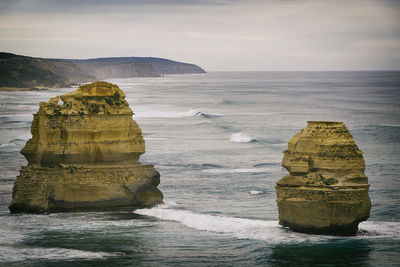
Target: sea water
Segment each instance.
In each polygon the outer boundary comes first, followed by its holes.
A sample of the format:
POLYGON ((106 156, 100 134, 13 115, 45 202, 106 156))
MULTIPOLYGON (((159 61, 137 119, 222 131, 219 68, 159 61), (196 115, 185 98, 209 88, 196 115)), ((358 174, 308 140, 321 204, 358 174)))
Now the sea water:
POLYGON ((202 75, 180 75, 155 78, 109 79, 126 92, 128 102, 135 113, 134 118, 143 130, 147 151, 141 158, 141 162, 153 164, 161 174, 160 188, 164 194, 166 204, 150 209, 143 209, 132 212, 96 212, 58 213, 41 215, 21 214, 11 215, 8 209, 12 196, 12 186, 20 168, 28 163, 19 152, 29 138, 32 115, 38 108, 38 103, 75 89, 21 92, 0 92, 0 265, 11 266, 31 265, 59 266, 96 265, 119 266, 123 265, 156 266, 174 265, 181 266, 223 266, 358 265, 400 265, 400 72, 215 72, 202 75), (279 226, 274 184, 288 172, 281 167, 282 152, 286 149, 288 140, 297 132, 306 126, 308 120, 323 120, 344 121, 366 159, 366 174, 369 178, 372 206, 370 218, 359 225, 360 231, 356 236, 346 237, 300 234, 279 226))

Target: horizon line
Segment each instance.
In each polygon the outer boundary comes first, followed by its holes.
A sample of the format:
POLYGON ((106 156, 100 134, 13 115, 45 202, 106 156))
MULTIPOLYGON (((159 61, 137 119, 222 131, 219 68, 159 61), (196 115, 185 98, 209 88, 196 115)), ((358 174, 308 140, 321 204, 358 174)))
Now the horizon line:
POLYGON ((391 70, 371 69, 366 69, 348 70, 344 69, 342 70, 206 70, 207 73, 212 72, 400 72, 400 69, 396 70, 391 70))

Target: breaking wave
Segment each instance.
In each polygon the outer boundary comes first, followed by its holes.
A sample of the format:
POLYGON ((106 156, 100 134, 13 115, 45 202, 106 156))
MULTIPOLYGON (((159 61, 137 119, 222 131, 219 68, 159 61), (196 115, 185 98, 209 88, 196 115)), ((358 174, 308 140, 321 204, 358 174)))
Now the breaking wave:
POLYGON ((206 113, 207 112, 202 111, 199 109, 189 109, 191 110, 185 112, 171 111, 149 110, 143 109, 142 111, 139 107, 139 110, 136 106, 135 111, 135 117, 142 118, 170 118, 191 117, 198 117, 211 118, 219 116, 221 116, 221 114, 206 113))
POLYGON ((255 190, 251 190, 249 193, 252 195, 256 195, 263 194, 263 192, 261 191, 255 190))
POLYGON ((257 142, 257 140, 252 138, 247 134, 242 132, 237 132, 239 133, 235 133, 230 136, 230 141, 237 143, 242 143, 257 142))
POLYGON ((172 203, 167 203, 151 209, 140 209, 133 212, 137 214, 154 217, 161 220, 177 222, 187 227, 202 231, 206 231, 230 236, 241 239, 252 239, 261 240, 272 244, 289 243, 314 242, 322 242, 337 239, 364 239, 388 237, 394 238, 400 240, 400 222, 383 222, 369 221, 359 224, 360 232, 357 236, 344 237, 304 234, 294 232, 286 228, 279 226, 277 221, 268 221, 213 215, 198 213, 182 209, 178 209, 179 205, 172 203))

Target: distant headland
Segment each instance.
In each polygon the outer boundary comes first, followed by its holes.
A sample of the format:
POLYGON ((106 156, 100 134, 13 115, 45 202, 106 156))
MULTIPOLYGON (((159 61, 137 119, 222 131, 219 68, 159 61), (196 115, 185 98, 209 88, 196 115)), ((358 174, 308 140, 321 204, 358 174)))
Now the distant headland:
POLYGON ((162 58, 146 57, 119 57, 84 59, 54 59, 38 58, 19 55, 4 52, 0 52, 0 91, 29 90, 68 87, 79 84, 112 78, 149 77, 159 77, 165 74, 185 74, 206 73, 203 69, 196 65, 162 58))

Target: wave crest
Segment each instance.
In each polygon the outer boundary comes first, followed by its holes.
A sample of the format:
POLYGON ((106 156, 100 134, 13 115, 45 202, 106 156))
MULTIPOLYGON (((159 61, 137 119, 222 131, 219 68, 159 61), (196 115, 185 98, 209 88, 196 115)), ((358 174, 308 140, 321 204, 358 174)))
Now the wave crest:
POLYGON ((220 114, 212 113, 208 113, 203 111, 200 109, 189 109, 191 110, 185 112, 173 111, 166 111, 150 109, 141 109, 137 107, 136 106, 133 110, 135 111, 135 117, 142 118, 171 118, 192 117, 198 117, 211 118, 216 117, 222 115, 220 114))
POLYGON ((250 190, 249 194, 250 193, 252 195, 256 195, 263 194, 263 192, 258 190, 250 190))
POLYGON ((368 221, 360 224, 360 234, 354 236, 344 237, 317 235, 305 234, 294 232, 278 225, 278 221, 268 221, 231 217, 213 215, 197 213, 183 209, 179 209, 176 203, 169 203, 150 209, 137 209, 134 213, 147 216, 155 217, 161 220, 172 221, 177 222, 187 227, 203 231, 225 234, 241 239, 253 239, 260 240, 275 244, 280 243, 324 242, 328 240, 348 238, 349 239, 366 239, 388 237, 396 239, 400 239, 400 222, 380 222, 368 221))
POLYGON ((246 133, 242 132, 237 132, 239 133, 235 133, 230 136, 230 141, 233 142, 238 143, 242 143, 257 142, 257 140, 252 138, 246 133))

